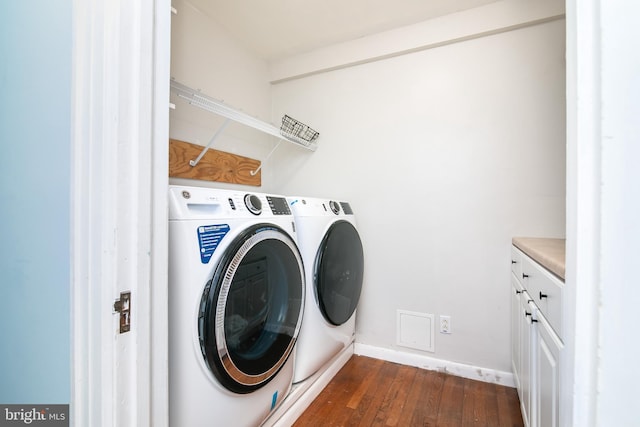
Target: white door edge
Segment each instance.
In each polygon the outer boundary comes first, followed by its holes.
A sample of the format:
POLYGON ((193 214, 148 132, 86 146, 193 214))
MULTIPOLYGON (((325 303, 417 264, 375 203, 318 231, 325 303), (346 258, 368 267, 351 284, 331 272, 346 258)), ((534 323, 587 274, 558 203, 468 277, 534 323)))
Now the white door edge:
POLYGON ((166 208, 168 133, 170 5, 169 0, 147 0, 133 3, 120 0, 74 0, 73 5, 73 28, 71 219, 71 310, 72 336, 71 421, 74 426, 164 426, 168 425, 167 346, 167 219, 166 208), (122 291, 131 291, 131 332, 119 334, 119 317, 112 306, 122 291))

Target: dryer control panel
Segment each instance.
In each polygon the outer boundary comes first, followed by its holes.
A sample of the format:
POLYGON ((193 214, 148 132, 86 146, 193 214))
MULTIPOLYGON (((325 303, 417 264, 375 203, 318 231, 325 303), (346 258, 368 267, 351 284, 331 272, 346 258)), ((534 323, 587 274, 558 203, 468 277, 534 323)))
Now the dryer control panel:
POLYGON ((353 211, 349 203, 347 202, 340 202, 340 204, 342 207, 343 212, 347 215, 353 215, 353 211))

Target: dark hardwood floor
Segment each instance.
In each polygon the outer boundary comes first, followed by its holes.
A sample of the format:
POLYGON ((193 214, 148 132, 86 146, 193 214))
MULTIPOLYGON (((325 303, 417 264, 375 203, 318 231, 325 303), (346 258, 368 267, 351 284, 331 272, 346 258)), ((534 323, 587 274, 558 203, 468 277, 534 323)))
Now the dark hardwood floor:
POLYGON ((523 426, 517 393, 513 388, 466 379, 438 372, 421 369, 354 355, 295 423, 293 427, 364 426, 486 426, 490 427, 523 426))

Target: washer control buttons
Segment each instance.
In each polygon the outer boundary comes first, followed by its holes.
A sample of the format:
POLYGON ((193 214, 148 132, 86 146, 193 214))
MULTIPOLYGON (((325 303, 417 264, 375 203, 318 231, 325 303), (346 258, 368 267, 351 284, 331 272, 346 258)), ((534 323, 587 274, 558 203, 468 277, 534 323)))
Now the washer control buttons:
POLYGON ((287 202, 286 199, 281 197, 267 196, 266 198, 272 213, 275 215, 291 215, 291 211, 287 202))
POLYGON ((255 215, 259 215, 262 211, 262 203, 258 197, 259 196, 257 196, 253 194, 246 194, 244 198, 244 201, 247 208, 251 213, 255 215))

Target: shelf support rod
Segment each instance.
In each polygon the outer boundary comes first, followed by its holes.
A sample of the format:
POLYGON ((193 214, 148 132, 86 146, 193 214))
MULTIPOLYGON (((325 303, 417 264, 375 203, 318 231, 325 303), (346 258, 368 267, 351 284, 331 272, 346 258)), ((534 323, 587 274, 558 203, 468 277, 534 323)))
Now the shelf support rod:
POLYGON ((275 146, 269 153, 266 157, 260 164, 258 168, 254 171, 250 171, 251 176, 255 176, 261 169, 264 163, 269 159, 279 146, 283 140, 279 139, 277 144, 275 146))
POLYGON ((212 137, 209 142, 204 148, 198 157, 194 160, 190 160, 189 162, 190 166, 194 167, 197 165, 208 150, 212 144, 226 127, 230 121, 230 119, 226 119, 220 127, 212 137))

